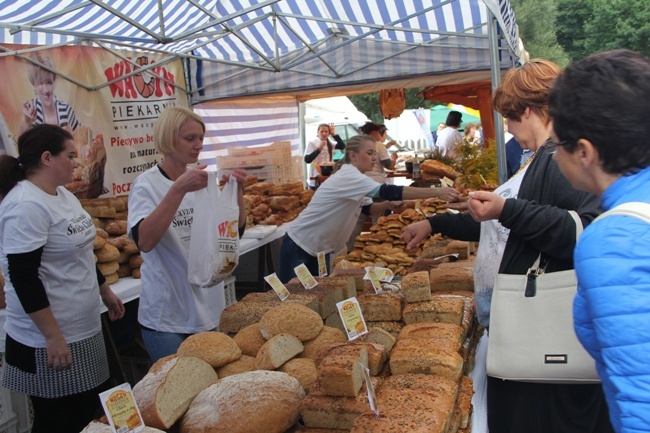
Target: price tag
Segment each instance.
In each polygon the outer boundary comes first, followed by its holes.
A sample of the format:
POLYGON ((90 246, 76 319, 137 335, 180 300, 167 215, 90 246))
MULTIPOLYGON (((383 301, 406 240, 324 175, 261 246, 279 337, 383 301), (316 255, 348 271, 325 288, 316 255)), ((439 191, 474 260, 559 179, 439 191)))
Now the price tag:
POLYGON ((277 273, 273 273, 264 277, 265 281, 269 284, 281 300, 282 301, 288 298, 290 294, 288 290, 284 285, 279 279, 276 274, 277 273))
POLYGON ((453 187, 454 183, 454 181, 450 179, 445 176, 440 181, 442 186, 453 187))
POLYGON ((365 267, 366 273, 364 277, 365 280, 371 279, 371 271, 375 274, 380 281, 391 282, 394 277, 394 274, 392 270, 388 268, 378 267, 365 267))
POLYGON ((99 394, 100 400, 109 423, 115 433, 121 433, 140 432, 145 426, 138 407, 133 396, 130 384, 124 383, 99 394))
POLYGON ((356 298, 353 297, 337 303, 337 308, 349 340, 351 341, 368 332, 366 324, 359 304, 356 298))
POLYGON ((379 417, 380 413, 376 405, 376 397, 373 382, 372 384, 369 368, 364 365, 359 361, 363 375, 364 381, 365 381, 369 404, 372 411, 379 417))
POLYGON ((311 274, 311 273, 305 264, 302 264, 294 268, 295 273, 305 288, 306 289, 311 289, 318 284, 311 274))
POLYGON ((328 275, 326 263, 326 257, 324 252, 318 252, 317 255, 319 274, 320 277, 324 277, 328 275))
POLYGON ((366 273, 365 277, 364 275, 364 280, 370 280, 376 294, 378 294, 383 293, 383 289, 381 285, 380 279, 378 273, 374 271, 377 268, 371 267, 365 267, 366 273))

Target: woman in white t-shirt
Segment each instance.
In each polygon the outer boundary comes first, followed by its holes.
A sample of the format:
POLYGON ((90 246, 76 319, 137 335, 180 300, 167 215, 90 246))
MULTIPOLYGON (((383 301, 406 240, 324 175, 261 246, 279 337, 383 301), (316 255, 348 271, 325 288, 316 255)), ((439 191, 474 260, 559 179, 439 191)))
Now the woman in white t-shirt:
POLYGON ((340 161, 341 167, 319 187, 309 204, 291 224, 283 240, 278 278, 285 283, 295 276, 294 268, 304 262, 313 275, 318 275, 317 253, 322 252, 327 256, 332 253, 338 253, 343 250, 360 212, 369 214, 393 207, 401 200, 436 197, 452 202, 458 200, 459 192, 452 188, 419 188, 380 184, 363 174, 371 169, 377 159, 374 139, 366 135, 354 136, 348 141, 344 158, 340 161), (392 203, 375 203, 361 207, 365 197, 380 197, 392 203))
POLYGON ((34 412, 33 433, 52 432, 78 432, 96 416, 100 407, 97 393, 108 389, 109 372, 100 319, 100 297, 106 306, 111 320, 121 318, 125 312, 122 302, 113 292, 95 265, 92 248, 97 233, 90 217, 75 196, 63 187, 72 181, 76 155, 73 139, 70 133, 55 125, 37 125, 27 130, 18 139, 19 158, 6 155, 0 157, 0 260, 6 280, 5 293, 7 303, 5 328, 6 340, 2 386, 31 396, 34 412))
POLYGON ((329 124, 323 123, 318 126, 317 135, 318 136, 308 142, 305 150, 304 159, 305 163, 309 164, 309 189, 316 190, 318 183, 316 182, 319 172, 316 166, 325 163, 332 162, 335 149, 341 150, 345 149, 345 144, 339 135, 335 134, 334 124, 329 124), (333 145, 330 140, 330 135, 337 144, 333 145))
MULTIPOLYGON (((174 353, 183 340, 193 333, 214 330, 218 327, 221 312, 225 307, 225 296, 223 282, 212 288, 200 288, 190 285, 188 278, 188 257, 195 198, 194 192, 207 187, 208 176, 204 165, 196 165, 203 146, 205 127, 202 118, 187 108, 169 106, 159 117, 154 128, 154 140, 156 149, 163 157, 163 161, 137 177, 133 183, 129 198, 128 232, 140 249, 143 260, 141 271, 142 288, 140 298, 138 316, 146 349, 153 361, 174 353)), ((232 172, 238 182, 239 228, 241 237, 246 221, 243 193, 246 171, 237 169, 232 172)))

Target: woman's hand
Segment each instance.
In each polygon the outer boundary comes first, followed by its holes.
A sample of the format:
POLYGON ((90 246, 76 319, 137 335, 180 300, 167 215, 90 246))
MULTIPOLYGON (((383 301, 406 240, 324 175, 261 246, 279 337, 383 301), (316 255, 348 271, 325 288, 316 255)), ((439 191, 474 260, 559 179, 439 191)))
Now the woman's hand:
POLYGON ((222 177, 223 182, 227 183, 229 181, 230 177, 234 177, 236 179, 239 189, 243 190, 246 181, 247 175, 247 174, 246 170, 242 169, 234 169, 231 173, 227 174, 224 174, 222 177))
POLYGON ((23 106, 22 113, 23 111, 24 120, 30 124, 31 126, 36 119, 36 107, 28 100, 27 100, 23 102, 23 106))
POLYGON ((61 371, 71 368, 72 364, 72 359, 69 347, 63 336, 60 332, 57 332, 45 338, 47 357, 47 363, 48 367, 61 371))
POLYGON ((431 234, 432 231, 431 226, 428 220, 418 221, 407 226, 401 236, 401 239, 407 243, 407 250, 410 250, 416 247, 419 243, 421 241, 431 234))
POLYGON ((474 191, 469 193, 469 200, 468 205, 469 211, 474 220, 480 222, 499 218, 503 210, 505 199, 497 194, 491 192, 481 191, 474 191))
POLYGON ((468 205, 469 197, 467 196, 461 196, 457 202, 453 203, 447 203, 447 204, 443 206, 448 209, 456 210, 460 212, 464 212, 468 210, 468 205))
POLYGON ((329 130, 330 136, 332 136, 336 135, 335 130, 335 125, 334 123, 330 123, 329 126, 329 130))
POLYGON ((434 188, 435 196, 441 199, 445 200, 449 202, 455 202, 459 200, 460 196, 460 192, 454 188, 448 187, 443 187, 439 188, 434 188))
POLYGON ((109 319, 113 321, 120 319, 124 316, 125 310, 124 306, 121 300, 112 290, 106 283, 100 287, 100 293, 102 301, 106 307, 108 311, 109 319))
POLYGON ((202 189, 207 187, 208 175, 206 171, 205 172, 206 165, 200 165, 191 170, 188 170, 176 179, 173 186, 184 194, 202 189))

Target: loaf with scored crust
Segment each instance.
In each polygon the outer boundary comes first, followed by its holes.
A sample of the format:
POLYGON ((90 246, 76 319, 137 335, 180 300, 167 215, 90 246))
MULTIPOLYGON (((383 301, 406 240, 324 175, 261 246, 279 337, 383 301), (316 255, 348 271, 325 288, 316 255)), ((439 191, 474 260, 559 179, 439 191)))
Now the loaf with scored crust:
POLYGON ((201 332, 190 336, 182 342, 177 351, 177 356, 195 356, 205 360, 214 368, 220 367, 236 360, 240 358, 242 354, 241 350, 232 338, 220 332, 209 331, 207 332, 201 332))
POLYGON ((265 313, 259 321, 259 330, 264 338, 269 339, 274 336, 283 333, 287 333, 293 335, 301 341, 308 341, 317 337, 324 325, 320 315, 307 307, 296 303, 284 303, 274 307, 265 313))
POLYGON ((458 381, 462 375, 463 367, 463 360, 460 354, 452 348, 445 347, 437 342, 426 343, 426 340, 418 339, 399 339, 393 349, 391 353, 389 364, 393 375, 400 374, 415 373, 436 375, 448 378, 454 381, 458 381))
POLYGON ((367 348, 363 345, 341 345, 331 350, 318 365, 317 369, 318 373, 318 381, 322 390, 326 395, 337 396, 348 396, 353 397, 357 395, 363 383, 363 376, 361 365, 368 367, 368 359, 367 348))
POLYGON ((420 302, 408 304, 404 307, 403 314, 403 321, 407 324, 430 322, 441 322, 461 325, 464 313, 465 303, 462 299, 447 297, 443 298, 434 296, 431 301, 420 302))

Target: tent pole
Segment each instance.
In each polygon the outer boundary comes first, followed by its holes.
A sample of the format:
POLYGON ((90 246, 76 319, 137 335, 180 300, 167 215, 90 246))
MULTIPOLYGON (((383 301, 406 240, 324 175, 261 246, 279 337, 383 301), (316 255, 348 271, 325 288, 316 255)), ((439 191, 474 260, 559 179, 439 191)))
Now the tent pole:
MULTIPOLYGON (((306 144, 306 131, 305 120, 306 108, 304 103, 298 98, 295 99, 298 104, 299 132, 300 132, 300 156, 303 156, 305 154, 306 144)), ((308 168, 306 163, 303 158, 301 162, 303 166, 303 172, 305 175, 302 182, 308 184, 307 176, 308 168)))
MULTIPOLYGON (((490 9, 486 6, 488 17, 488 35, 490 48, 491 62, 491 70, 492 88, 493 92, 500 82, 500 56, 498 40, 497 19, 493 14, 490 9)), ((504 134, 504 128, 501 114, 494 111, 494 122, 496 139, 498 172, 498 178, 499 184, 503 184, 506 180, 507 173, 504 134)))

